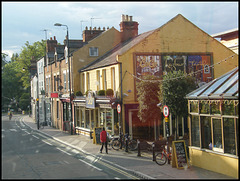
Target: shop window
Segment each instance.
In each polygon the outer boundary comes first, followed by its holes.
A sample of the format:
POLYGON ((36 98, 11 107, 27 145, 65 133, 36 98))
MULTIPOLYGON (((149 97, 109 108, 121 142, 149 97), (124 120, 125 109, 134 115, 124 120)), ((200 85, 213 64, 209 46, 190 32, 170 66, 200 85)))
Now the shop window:
POLYGON ((222 132, 221 119, 217 119, 213 118, 212 120, 213 128, 213 140, 212 147, 214 151, 218 151, 223 152, 222 141, 222 132))
POLYGON ((90 117, 89 110, 85 110, 87 111, 84 113, 86 113, 86 117, 85 128, 91 129, 90 128, 90 117))
POLYGON ((199 105, 200 113, 201 114, 210 114, 210 106, 207 101, 202 101, 204 102, 201 101, 199 105))
POLYGON ((59 119, 59 101, 57 101, 57 119, 59 119))
POLYGON ((190 112, 197 113, 198 113, 198 101, 190 101, 190 112))
POLYGON ((212 149, 210 145, 211 144, 212 146, 211 125, 211 118, 209 117, 200 117, 201 123, 201 140, 202 148, 211 149, 212 149))
POLYGON ((234 155, 236 154, 235 139, 235 134, 234 119, 232 118, 223 118, 224 132, 224 152, 227 153, 234 154, 234 155))
POLYGON ((94 110, 89 111, 91 112, 91 130, 94 129, 95 125, 94 120, 94 110))
POLYGON ((112 110, 108 110, 107 112, 106 110, 106 130, 112 131, 112 110))
POLYGON ((235 115, 234 105, 234 101, 230 100, 225 100, 227 101, 224 101, 222 105, 223 115, 235 115))
POLYGON ((80 108, 79 107, 75 107, 75 114, 76 118, 75 116, 76 123, 76 127, 77 125, 79 128, 80 124, 80 108))
POLYGON ((81 127, 85 128, 84 127, 84 123, 85 121, 84 114, 84 110, 81 109, 81 127))
POLYGON ((105 112, 101 110, 100 111, 100 125, 101 127, 105 126, 105 112))
POLYGON ((193 146, 200 147, 200 136, 199 121, 199 116, 192 116, 191 114, 191 139, 192 143, 191 145, 193 146))
POLYGON ((213 101, 210 105, 211 114, 220 114, 220 102, 218 101, 213 101))
POLYGON ((114 135, 119 135, 119 125, 118 114, 116 109, 114 109, 114 135))

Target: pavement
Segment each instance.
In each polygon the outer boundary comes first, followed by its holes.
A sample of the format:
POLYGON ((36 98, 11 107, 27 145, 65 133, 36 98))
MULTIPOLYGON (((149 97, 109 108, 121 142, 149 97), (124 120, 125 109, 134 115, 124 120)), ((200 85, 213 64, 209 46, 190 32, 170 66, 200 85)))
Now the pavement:
POLYGON ((28 126, 35 130, 39 131, 44 134, 60 142, 78 150, 95 156, 96 157, 101 157, 101 159, 112 163, 120 168, 130 171, 143 179, 234 179, 234 178, 221 174, 190 165, 190 167, 186 169, 181 169, 173 168, 170 164, 166 164, 162 166, 157 165, 152 159, 152 153, 141 153, 141 157, 137 157, 137 151, 133 151, 125 152, 124 149, 117 151, 109 147, 108 154, 105 153, 105 149, 103 149, 103 154, 99 153, 100 145, 93 144, 93 140, 88 137, 90 136, 78 135, 71 135, 67 132, 62 131, 58 129, 48 126, 46 126, 42 129, 37 130, 37 125, 33 119, 27 115, 23 115, 23 122, 28 126))

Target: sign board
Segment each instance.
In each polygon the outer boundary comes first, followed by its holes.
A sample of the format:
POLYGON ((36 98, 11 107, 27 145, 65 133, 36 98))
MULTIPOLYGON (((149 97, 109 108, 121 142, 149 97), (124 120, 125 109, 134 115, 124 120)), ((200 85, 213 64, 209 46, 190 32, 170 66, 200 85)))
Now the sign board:
POLYGON ((51 98, 58 98, 59 97, 58 93, 51 93, 51 98))
POLYGON ((86 108, 96 109, 95 108, 95 98, 93 94, 94 93, 90 91, 89 90, 88 95, 86 98, 86 108))
POLYGON ((100 138, 100 134, 102 130, 102 127, 95 127, 93 133, 93 143, 97 144, 101 144, 100 138))
POLYGON ((163 108, 163 115, 166 117, 170 116, 169 115, 169 110, 168 106, 165 105, 163 108))
POLYGON ((182 168, 182 169, 187 167, 188 168, 189 166, 187 153, 186 148, 185 141, 183 140, 179 140, 181 141, 173 141, 172 144, 172 167, 182 168))
POLYGON ((120 115, 121 111, 121 107, 119 103, 117 106, 117 111, 120 115))

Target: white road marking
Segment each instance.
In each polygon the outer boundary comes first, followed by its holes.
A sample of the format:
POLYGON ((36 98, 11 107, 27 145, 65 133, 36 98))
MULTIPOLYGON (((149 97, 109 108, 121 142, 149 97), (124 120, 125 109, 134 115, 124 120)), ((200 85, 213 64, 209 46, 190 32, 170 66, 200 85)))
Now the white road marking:
POLYGON ((8 130, 17 132, 17 130, 15 129, 10 129, 8 130))
POLYGON ((46 141, 42 140, 43 142, 47 144, 52 146, 52 144, 46 141))
POLYGON ((56 148, 59 150, 64 153, 68 154, 69 155, 73 155, 59 148, 56 148))
POLYGON ((30 134, 28 131, 24 131, 25 133, 30 134))
POLYGON ((78 160, 96 169, 100 171, 101 171, 103 170, 87 162, 80 159, 78 160))
POLYGON ((40 138, 34 135, 31 135, 34 137, 38 139, 40 138))

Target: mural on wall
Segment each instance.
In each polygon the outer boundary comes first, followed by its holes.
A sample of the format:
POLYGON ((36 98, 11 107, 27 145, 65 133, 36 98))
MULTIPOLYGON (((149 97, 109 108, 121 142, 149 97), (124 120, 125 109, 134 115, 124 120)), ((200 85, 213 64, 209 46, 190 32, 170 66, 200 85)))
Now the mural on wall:
POLYGON ((160 76, 161 69, 160 68, 161 66, 160 55, 137 55, 136 58, 136 76, 139 77, 147 75, 151 75, 160 76))
POLYGON ((154 75, 159 77, 159 76, 167 74, 169 72, 174 71, 178 71, 180 70, 189 74, 194 72, 194 75, 193 75, 196 79, 197 84, 198 83, 203 82, 208 82, 212 80, 212 71, 210 66, 211 64, 211 56, 209 55, 158 55, 154 55, 148 54, 150 55, 136 55, 136 76, 140 78, 143 76, 148 75, 154 75))

